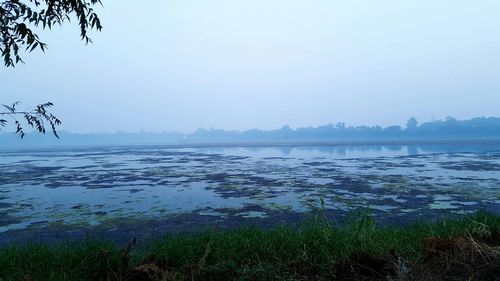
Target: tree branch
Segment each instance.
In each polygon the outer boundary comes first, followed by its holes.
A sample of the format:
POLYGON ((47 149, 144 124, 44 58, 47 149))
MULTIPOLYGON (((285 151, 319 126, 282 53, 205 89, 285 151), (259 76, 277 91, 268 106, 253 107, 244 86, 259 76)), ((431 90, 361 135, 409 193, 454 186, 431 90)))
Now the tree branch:
POLYGON ((94 29, 100 31, 102 28, 99 18, 92 7, 98 4, 102 5, 101 0, 4 0, 0 2, 0 53, 3 58, 5 66, 10 67, 14 67, 16 63, 23 62, 20 52, 23 48, 25 52, 31 52, 38 48, 44 52, 47 47, 47 45, 41 41, 36 33, 32 31, 31 27, 37 27, 41 25, 43 29, 51 29, 53 25, 62 25, 66 20, 69 21, 72 17, 76 17, 80 30, 81 39, 87 44, 93 42, 88 35, 88 31, 94 29))
MULTIPOLYGON (((36 106, 33 110, 29 111, 19 111, 15 108, 19 105, 19 102, 14 102, 11 106, 5 105, 0 105, 8 111, 0 112, 0 116, 7 115, 11 117, 15 125, 16 129, 16 133, 23 139, 25 135, 23 126, 19 120, 14 116, 19 115, 23 115, 24 123, 33 128, 38 132, 45 134, 46 130, 45 122, 47 122, 53 134, 59 139, 56 129, 61 123, 59 119, 47 110, 54 105, 50 102, 45 103, 36 106)), ((8 121, 4 119, 0 119, 0 127, 5 127, 8 123, 8 121)))

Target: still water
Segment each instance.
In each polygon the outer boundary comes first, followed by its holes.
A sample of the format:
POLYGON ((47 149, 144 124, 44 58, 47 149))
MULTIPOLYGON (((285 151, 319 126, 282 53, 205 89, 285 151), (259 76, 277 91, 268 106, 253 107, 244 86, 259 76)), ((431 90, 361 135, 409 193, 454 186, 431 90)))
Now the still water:
POLYGON ((58 226, 74 229, 104 225, 111 227, 146 220, 165 221, 176 217, 175 228, 180 230, 191 222, 201 221, 223 225, 235 221, 265 221, 282 222, 299 214, 313 213, 321 209, 332 219, 363 209, 382 221, 395 223, 453 215, 462 215, 482 209, 500 212, 500 144, 469 144, 359 146, 245 147, 176 148, 161 146, 112 147, 89 147, 16 151, 0 150, 0 233, 19 232, 58 226))

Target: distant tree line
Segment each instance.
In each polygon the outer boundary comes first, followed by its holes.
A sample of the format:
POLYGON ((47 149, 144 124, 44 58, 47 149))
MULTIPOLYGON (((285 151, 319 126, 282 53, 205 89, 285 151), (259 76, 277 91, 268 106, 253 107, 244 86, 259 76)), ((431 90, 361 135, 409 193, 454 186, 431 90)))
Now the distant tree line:
POLYGON ((419 124, 416 118, 410 118, 404 128, 396 125, 387 127, 375 126, 348 126, 344 123, 330 124, 317 127, 306 127, 293 129, 288 126, 284 126, 279 129, 266 131, 257 129, 248 130, 242 132, 238 131, 214 130, 200 129, 185 137, 189 140, 219 140, 223 139, 242 140, 322 140, 349 139, 378 138, 385 138, 389 139, 400 138, 409 138, 470 137, 500 137, 500 118, 490 117, 480 117, 467 120, 458 120, 452 117, 447 117, 446 119, 419 124))
POLYGON ((281 142, 294 141, 302 142, 315 141, 346 141, 399 140, 447 140, 488 139, 500 140, 500 118, 490 117, 480 117, 467 120, 459 120, 449 117, 444 120, 420 123, 414 118, 409 119, 405 127, 397 126, 349 126, 344 123, 331 124, 317 127, 308 127, 293 129, 287 126, 274 130, 263 130, 255 129, 243 131, 235 131, 215 129, 199 129, 192 133, 185 134, 178 132, 144 132, 132 133, 128 132, 79 134, 64 132, 57 132, 62 139, 45 138, 41 136, 31 135, 19 143, 18 136, 11 133, 0 134, 0 146, 42 146, 65 145, 130 145, 153 144, 184 144, 210 142, 228 143, 277 141, 281 142))

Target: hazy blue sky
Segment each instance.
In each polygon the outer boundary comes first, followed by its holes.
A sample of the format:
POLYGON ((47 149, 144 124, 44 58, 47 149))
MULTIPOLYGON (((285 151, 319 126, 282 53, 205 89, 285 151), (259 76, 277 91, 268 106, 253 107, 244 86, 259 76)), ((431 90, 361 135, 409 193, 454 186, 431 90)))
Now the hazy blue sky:
POLYGON ((423 121, 442 118, 451 115, 461 119, 481 115, 500 116, 500 1, 440 0, 389 1, 325 0, 197 0, 150 0, 146 1, 110 0, 104 2, 101 18, 104 28, 102 33, 93 33, 94 44, 86 46, 80 41, 77 26, 67 26, 42 34, 50 49, 46 54, 35 52, 24 57, 27 63, 12 69, 0 68, 0 102, 5 103, 20 100, 26 105, 50 101, 56 104, 55 111, 64 122, 63 130, 76 132, 129 131, 147 130, 158 131, 170 130, 191 131, 199 127, 232 129, 275 128, 288 124, 293 127, 319 125, 344 121, 350 124, 404 124, 407 117, 414 116, 423 121))

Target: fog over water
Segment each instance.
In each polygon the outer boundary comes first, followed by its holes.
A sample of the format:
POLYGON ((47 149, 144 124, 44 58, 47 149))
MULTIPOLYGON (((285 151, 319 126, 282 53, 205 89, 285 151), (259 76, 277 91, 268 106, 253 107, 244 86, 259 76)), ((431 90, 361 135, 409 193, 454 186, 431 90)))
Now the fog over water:
POLYGON ((292 127, 315 126, 343 121, 353 125, 403 125, 411 115, 423 122, 452 116, 463 119, 479 116, 499 116, 500 80, 496 78, 500 72, 500 38, 498 34, 500 2, 494 0, 476 1, 403 1, 393 0, 371 1, 331 1, 323 0, 301 1, 279 0, 234 1, 154 0, 143 2, 125 1, 106 1, 100 13, 104 28, 101 34, 93 34, 94 44, 87 46, 79 41, 77 25, 67 25, 49 32, 41 32, 41 38, 50 45, 47 54, 35 52, 25 56, 26 64, 11 68, 0 68, 1 102, 8 103, 19 100, 28 105, 51 101, 56 104, 55 111, 64 123, 61 129, 72 132, 159 131, 174 130, 190 133, 200 127, 244 130, 249 128, 272 129, 287 125, 292 127))

